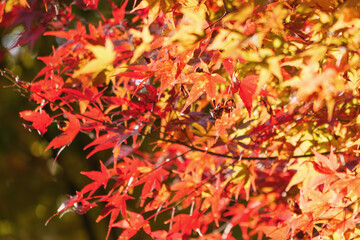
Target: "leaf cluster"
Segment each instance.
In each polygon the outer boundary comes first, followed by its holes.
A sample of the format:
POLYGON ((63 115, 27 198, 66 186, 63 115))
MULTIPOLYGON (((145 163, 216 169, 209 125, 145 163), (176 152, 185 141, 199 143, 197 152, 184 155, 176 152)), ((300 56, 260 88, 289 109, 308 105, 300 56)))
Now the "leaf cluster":
POLYGON ((1 74, 29 96, 36 106, 34 110, 23 111, 19 114, 27 123, 26 127, 45 134, 49 125, 57 125, 60 134, 50 142, 46 150, 58 150, 57 155, 70 144, 78 134, 88 134, 90 141, 84 148, 89 157, 102 150, 111 149, 113 155, 100 164, 100 171, 81 172, 91 181, 63 204, 56 215, 69 211, 84 214, 95 206, 103 209, 97 221, 109 218, 108 236, 112 228, 124 229, 118 239, 129 239, 142 230, 153 239, 251 239, 267 237, 275 239, 309 239, 315 237, 323 239, 355 239, 359 234, 359 159, 357 147, 359 143, 359 46, 360 18, 357 1, 285 1, 252 1, 143 0, 139 3, 104 1, 110 11, 104 13, 99 10, 98 1, 73 1, 66 2, 25 0, 0 3, 1 25, 9 29, 26 22, 23 35, 16 44, 33 43, 40 36, 54 36, 58 41, 51 55, 38 57, 45 65, 31 83, 22 81, 7 70, 1 70, 1 74), (73 12, 74 7, 97 14, 101 20, 96 24, 88 23, 84 17, 73 12), (160 229, 154 227, 158 220, 165 218, 160 229), (135 201, 136 209, 129 208, 129 201, 135 201), (26 11, 26 21, 19 18, 26 11), (241 237, 236 235, 236 229, 240 229, 241 237), (30 18, 33 28, 27 28, 30 18), (39 15, 44 18, 40 21, 35 17, 39 15))

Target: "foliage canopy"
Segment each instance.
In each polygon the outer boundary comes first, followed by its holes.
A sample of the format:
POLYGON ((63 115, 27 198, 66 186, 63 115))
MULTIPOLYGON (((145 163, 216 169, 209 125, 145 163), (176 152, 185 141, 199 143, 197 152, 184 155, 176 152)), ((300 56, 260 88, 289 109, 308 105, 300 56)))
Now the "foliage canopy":
POLYGON ((359 139, 360 14, 358 1, 288 0, 269 1, 261 0, 180 0, 104 1, 92 0, 60 1, 14 0, 0 3, 0 23, 7 33, 20 24, 24 30, 16 44, 33 46, 41 36, 55 37, 58 44, 49 56, 38 56, 44 65, 32 82, 23 81, 6 69, 1 70, 2 76, 12 81, 17 88, 36 105, 35 109, 19 112, 28 129, 34 129, 44 136, 49 126, 57 125, 59 132, 45 150, 61 152, 80 134, 89 135, 89 144, 83 147, 89 157, 102 150, 110 149, 113 156, 100 162, 99 170, 80 173, 89 178, 89 183, 63 203, 56 215, 71 211, 84 214, 95 206, 103 210, 96 221, 108 220, 108 236, 112 228, 124 229, 118 239, 129 239, 141 231, 153 239, 300 239, 355 239, 360 235, 359 218, 360 189, 358 145, 359 139), (91 23, 76 11, 95 13, 100 21, 91 23), (128 207, 129 200, 136 201, 136 209, 128 207), (236 228, 241 229, 241 237, 234 234, 236 228))

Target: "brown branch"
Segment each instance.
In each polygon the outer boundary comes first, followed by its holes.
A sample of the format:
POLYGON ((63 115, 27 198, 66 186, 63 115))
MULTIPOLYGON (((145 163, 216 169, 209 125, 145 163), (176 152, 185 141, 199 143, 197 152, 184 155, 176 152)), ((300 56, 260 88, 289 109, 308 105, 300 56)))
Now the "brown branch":
MULTIPOLYGON (((231 155, 218 153, 211 151, 206 150, 193 146, 190 145, 186 143, 168 139, 162 139, 149 135, 140 133, 140 135, 142 135, 146 137, 151 138, 155 140, 160 141, 177 144, 182 145, 189 148, 192 151, 197 151, 206 153, 210 155, 227 158, 234 159, 236 160, 240 158, 243 160, 265 160, 263 161, 270 160, 275 160, 279 158, 277 157, 242 157, 242 155, 235 156, 231 155)), ((289 159, 302 158, 314 157, 315 155, 311 153, 312 154, 296 155, 289 157, 289 159)), ((326 155, 331 153, 328 151, 326 152, 321 153, 319 154, 326 155)), ((342 154, 345 152, 334 152, 334 154, 342 154)))
MULTIPOLYGON (((202 152, 206 153, 210 155, 221 157, 238 160, 240 158, 244 160, 265 160, 263 161, 271 160, 275 160, 279 157, 244 157, 241 155, 233 155, 223 154, 199 148, 195 146, 191 143, 190 144, 183 142, 167 139, 163 139, 157 138, 153 136, 139 132, 139 134, 146 137, 151 138, 157 141, 161 141, 171 143, 182 145, 190 149, 188 151, 195 151, 202 152)), ((16 86, 24 89, 28 92, 30 91, 28 88, 24 87, 15 75, 6 69, 4 70, 0 70, 0 75, 6 78, 16 85, 16 86), (8 75, 10 73, 11 77, 8 75)), ((90 117, 80 113, 73 113, 83 117, 101 123, 106 126, 111 127, 118 127, 118 125, 101 120, 90 117)), ((33 93, 44 99, 50 103, 60 108, 66 107, 59 104, 46 98, 38 93, 33 93)), ((306 154, 302 155, 297 155, 289 157, 289 159, 302 158, 306 158, 316 156, 313 154, 306 154)), ((229 13, 228 9, 226 8, 225 1, 223 1, 225 10, 225 14, 229 13)), ((183 128, 182 129, 190 143, 189 135, 188 137, 185 129, 185 132, 183 128)), ((319 153, 325 155, 330 153, 329 151, 327 152, 319 153)), ((334 154, 341 154, 344 152, 334 152, 334 154)), ((74 110, 69 110, 72 111, 74 110)))
POLYGON ((231 12, 230 11, 227 7, 225 1, 226 0, 223 0, 224 12, 224 14, 218 19, 214 22, 210 24, 210 25, 205 28, 205 30, 206 30, 219 22, 227 15, 231 12))

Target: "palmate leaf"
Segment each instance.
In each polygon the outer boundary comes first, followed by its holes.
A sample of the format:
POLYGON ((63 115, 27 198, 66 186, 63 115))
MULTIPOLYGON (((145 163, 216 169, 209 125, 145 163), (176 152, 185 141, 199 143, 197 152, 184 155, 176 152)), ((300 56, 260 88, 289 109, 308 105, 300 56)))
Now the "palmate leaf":
POLYGON ((169 231, 169 233, 181 232, 183 235, 187 235, 191 234, 191 232, 199 227, 199 222, 200 212, 196 211, 195 211, 191 214, 193 215, 183 214, 179 214, 173 217, 171 220, 167 221, 172 223, 172 227, 169 231))
POLYGON ((81 128, 80 122, 77 118, 77 117, 70 113, 69 112, 65 112, 66 117, 69 119, 69 123, 65 131, 51 141, 45 150, 46 151, 50 149, 51 148, 59 148, 69 144, 72 142, 80 130, 81 128))
POLYGON ((24 111, 20 112, 20 117, 27 121, 31 121, 32 122, 32 126, 39 131, 42 136, 47 130, 47 127, 52 123, 53 119, 54 118, 49 117, 49 115, 43 110, 39 112, 27 110, 28 111, 24 111))
POLYGON ((187 76, 187 81, 194 84, 191 89, 188 99, 187 99, 185 104, 181 111, 181 113, 185 111, 189 105, 196 101, 205 91, 211 99, 215 99, 216 95, 216 84, 223 84, 227 82, 219 75, 217 74, 211 74, 206 72, 202 72, 200 73, 192 73, 188 75, 187 76))
MULTIPOLYGON (((90 147, 95 146, 95 147, 87 156, 87 158, 91 157, 94 154, 99 151, 111 148, 116 148, 120 147, 122 143, 132 136, 139 135, 138 131, 133 131, 125 128, 121 125, 118 129, 111 131, 97 138, 92 142, 85 147, 84 150, 88 149, 90 147)), ((116 155, 117 156, 114 155, 115 158, 119 157, 116 155)))
POLYGON ((111 226, 120 228, 125 229, 119 237, 119 239, 129 239, 133 236, 141 229, 142 229, 149 234, 151 231, 149 223, 147 220, 144 220, 144 217, 140 214, 134 212, 128 211, 127 210, 128 219, 125 220, 125 219, 115 223, 111 226))
POLYGON ((134 199, 132 197, 124 193, 121 193, 117 192, 110 196, 105 196, 101 201, 107 202, 106 206, 103 209, 101 213, 98 217, 96 221, 98 222, 100 221, 107 216, 110 215, 110 221, 106 238, 109 238, 108 237, 113 226, 113 225, 120 214, 128 222, 127 217, 126 212, 127 214, 127 210, 126 200, 130 199, 134 199))
POLYGON ((331 148, 331 151, 329 157, 326 157, 320 154, 314 150, 313 151, 314 155, 315 153, 316 158, 320 163, 322 166, 328 169, 332 172, 334 172, 340 167, 340 163, 339 162, 336 158, 334 154, 334 148, 331 148))
POLYGON ((45 65, 30 84, 14 77, 12 83, 28 94, 37 106, 35 111, 20 112, 22 119, 31 122, 27 126, 44 134, 51 122, 58 121, 62 133, 50 142, 48 148, 66 148, 80 131, 91 136, 91 142, 84 149, 91 148, 88 158, 100 150, 109 149, 107 164, 100 163, 100 170, 83 172, 89 182, 77 194, 63 203, 55 215, 69 211, 84 214, 93 206, 98 205, 101 212, 98 221, 108 216, 108 236, 113 227, 121 228, 118 239, 130 239, 146 233, 153 239, 281 239, 336 238, 338 234, 349 240, 356 234, 359 220, 359 157, 355 146, 360 138, 359 95, 359 1, 314 0, 292 1, 141 0, 106 1, 105 13, 97 0, 74 0, 61 2, 50 0, 29 1, 30 10, 24 0, 0 2, 0 18, 4 14, 1 24, 6 35, 19 24, 23 24, 26 31, 19 43, 34 42, 47 28, 57 43, 50 55, 37 58, 45 65), (99 16, 97 25, 89 24, 88 13, 73 11, 73 5, 99 16), (337 146, 328 157, 322 153, 329 151, 331 145, 337 146), (216 114, 208 114, 212 103, 216 114), (265 88, 277 97, 272 99, 265 88))
POLYGON ((250 118, 252 107, 252 103, 254 99, 257 95, 258 94, 261 96, 271 96, 267 91, 262 89, 258 89, 257 80, 258 82, 259 76, 257 75, 249 75, 244 78, 234 86, 234 88, 233 93, 238 92, 248 112, 250 118), (259 93, 256 92, 259 91, 259 93))
POLYGON ((160 2, 162 1, 154 0, 143 0, 145 1, 141 1, 140 4, 133 9, 132 12, 134 12, 140 9, 148 8, 149 6, 148 20, 148 24, 151 24, 158 16, 160 12, 160 2))
POLYGON ((66 200, 62 203, 58 209, 57 213, 56 213, 49 218, 45 223, 46 226, 52 218, 58 215, 60 215, 60 219, 65 213, 70 212, 75 212, 79 214, 84 214, 88 211, 93 207, 98 206, 96 205, 98 204, 89 202, 89 198, 84 198, 84 196, 79 192, 78 192, 73 196, 69 196, 69 199, 66 200))
MULTIPOLYGON (((154 203, 152 204, 155 209, 161 204, 167 200, 169 200, 164 196, 167 195, 167 190, 165 186, 166 185, 161 185, 162 181, 164 181, 168 176, 169 172, 162 168, 159 168, 154 170, 150 170, 150 172, 146 173, 145 172, 146 176, 139 180, 137 184, 141 185, 139 184, 145 183, 143 187, 141 197, 141 201, 140 205, 143 206, 145 202, 145 201, 148 197, 152 197, 154 191, 157 191, 159 195, 163 196, 162 200, 159 205, 154 203)), ((148 204, 149 209, 151 208, 148 204)))
POLYGON ((109 39, 107 39, 105 45, 106 46, 94 45, 96 46, 90 45, 89 45, 85 47, 92 52, 95 56, 95 59, 92 60, 78 70, 78 71, 74 72, 73 77, 75 78, 82 74, 91 73, 96 73, 100 72, 105 69, 112 64, 115 59, 116 55, 112 41, 109 39))
POLYGON ((2 22, 4 11, 6 2, 1 2, 0 5, 0 24, 2 22))
POLYGON ((89 196, 91 196, 97 189, 103 185, 104 187, 105 188, 106 188, 109 178, 111 177, 105 165, 100 161, 101 171, 79 172, 82 174, 88 177, 93 180, 95 181, 85 186, 81 191, 82 194, 84 194, 90 191, 89 196))
MULTIPOLYGON (((156 216, 162 207, 166 206, 171 194, 170 191, 168 191, 167 187, 163 184, 161 188, 154 199, 151 203, 146 205, 145 211, 151 211, 157 209, 159 209, 158 210, 155 216, 156 218, 156 216)), ((145 202, 144 193, 142 193, 142 202, 145 202)), ((145 186, 144 187, 145 189, 145 186)))
POLYGON ((251 114, 252 107, 252 103, 257 87, 256 80, 257 82, 258 76, 256 75, 250 75, 252 76, 248 76, 241 80, 241 81, 239 85, 239 94, 244 104, 248 111, 249 117, 251 114))

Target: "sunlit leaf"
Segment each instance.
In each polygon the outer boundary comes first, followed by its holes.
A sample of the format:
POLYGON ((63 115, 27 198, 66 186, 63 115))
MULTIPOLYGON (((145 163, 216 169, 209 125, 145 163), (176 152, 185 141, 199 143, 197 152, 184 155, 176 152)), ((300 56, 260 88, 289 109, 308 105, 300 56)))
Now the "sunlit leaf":
POLYGON ((43 134, 47 131, 47 127, 51 124, 53 120, 46 112, 42 110, 43 111, 38 112, 32 111, 24 111, 20 112, 20 117, 27 121, 31 121, 32 122, 32 126, 36 129, 42 134, 43 134))
POLYGON ((64 113, 69 120, 69 124, 65 131, 51 141, 45 150, 46 151, 50 149, 51 148, 59 148, 66 145, 70 144, 74 139, 80 130, 81 129, 80 122, 77 118, 77 117, 72 114, 68 112, 64 113))
POLYGON ((107 39, 105 45, 106 46, 94 45, 89 45, 85 47, 92 52, 94 54, 95 58, 90 61, 84 66, 82 67, 78 70, 74 72, 73 77, 75 78, 82 74, 93 73, 98 73, 112 65, 113 61, 115 60, 116 54, 112 41, 109 39, 107 39))

